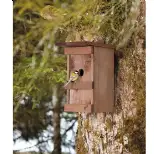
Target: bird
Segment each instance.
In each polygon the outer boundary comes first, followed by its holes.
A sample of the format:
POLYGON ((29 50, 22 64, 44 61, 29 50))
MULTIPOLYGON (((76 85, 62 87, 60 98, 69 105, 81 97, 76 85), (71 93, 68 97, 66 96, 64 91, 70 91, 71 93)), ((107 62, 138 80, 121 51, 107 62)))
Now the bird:
POLYGON ((79 71, 75 70, 76 71, 71 72, 69 81, 63 86, 66 87, 70 82, 74 82, 74 81, 78 80, 79 76, 79 71))

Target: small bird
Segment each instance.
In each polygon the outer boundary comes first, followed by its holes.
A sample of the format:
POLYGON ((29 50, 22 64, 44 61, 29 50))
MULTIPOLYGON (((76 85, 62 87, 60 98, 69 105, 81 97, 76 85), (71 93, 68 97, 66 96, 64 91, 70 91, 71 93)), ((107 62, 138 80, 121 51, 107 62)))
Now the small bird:
POLYGON ((69 81, 63 86, 66 87, 70 82, 74 82, 74 81, 78 80, 79 76, 79 71, 75 70, 76 71, 71 72, 69 81))

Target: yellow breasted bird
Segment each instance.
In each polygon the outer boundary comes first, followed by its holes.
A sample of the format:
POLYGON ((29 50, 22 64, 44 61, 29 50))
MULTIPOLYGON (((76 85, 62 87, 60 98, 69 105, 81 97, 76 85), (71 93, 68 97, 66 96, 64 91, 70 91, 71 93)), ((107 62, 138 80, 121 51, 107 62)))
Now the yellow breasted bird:
POLYGON ((72 72, 71 72, 69 81, 63 86, 66 87, 70 82, 74 82, 74 81, 78 80, 79 76, 79 72, 76 70, 72 72))

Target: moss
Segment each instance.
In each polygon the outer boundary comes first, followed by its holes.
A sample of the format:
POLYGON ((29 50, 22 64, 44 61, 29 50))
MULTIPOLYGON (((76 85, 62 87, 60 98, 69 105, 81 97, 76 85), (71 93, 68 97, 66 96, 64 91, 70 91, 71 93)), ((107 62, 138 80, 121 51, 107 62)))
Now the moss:
POLYGON ((141 150, 136 149, 132 151, 132 154, 141 154, 140 151, 141 150))
POLYGON ((104 143, 103 145, 103 149, 107 149, 107 143, 104 143))
MULTIPOLYGON (((136 107, 136 115, 131 117, 125 117, 123 120, 123 127, 119 128, 117 134, 115 138, 119 143, 123 144, 123 136, 127 134, 128 134, 128 143, 127 145, 123 145, 123 148, 128 150, 129 151, 133 154, 144 154, 145 152, 145 72, 144 53, 143 55, 139 55, 138 53, 129 52, 125 52, 124 57, 124 58, 120 60, 119 65, 120 69, 119 71, 124 73, 124 77, 122 78, 121 78, 120 82, 125 82, 132 87, 133 91, 132 98, 130 101, 131 104, 131 101, 136 102, 135 109, 136 107), (126 65, 129 69, 129 70, 124 69, 126 65)), ((96 154, 98 153, 96 146, 97 146, 95 143, 97 139, 99 140, 101 136, 101 132, 92 129, 89 120, 85 120, 84 123, 83 128, 85 129, 94 136, 95 140, 93 144, 94 144, 93 151, 96 154)), ((112 129, 112 120, 108 117, 105 122, 106 128, 106 129, 111 131, 112 129)), ((78 142, 82 143, 78 146, 80 147, 84 145, 84 139, 83 139, 80 134, 80 139, 78 142)), ((108 143, 102 143, 102 146, 105 151, 106 147, 107 149, 108 143)), ((84 151, 85 153, 86 151, 86 147, 85 149, 77 153, 79 154, 84 151)), ((119 97, 119 101, 121 102, 121 100, 119 97)), ((117 74, 120 75, 122 74, 117 74)))
MULTIPOLYGON (((129 134, 129 144, 128 144, 130 152, 132 152, 133 154, 134 149, 139 151, 140 154, 144 154, 145 152, 145 119, 144 119, 145 117, 140 114, 141 115, 136 114, 138 115, 133 118, 127 119, 124 121, 126 127, 124 127, 124 132, 129 134)), ((134 154, 136 154, 135 152, 134 154)))
POLYGON ((108 130, 111 131, 112 127, 112 123, 111 119, 108 118, 108 120, 107 118, 105 124, 108 130))
POLYGON ((92 149, 93 153, 94 154, 99 154, 97 152, 95 142, 94 145, 92 149))
POLYGON ((123 134, 128 134, 129 136, 129 141, 127 149, 134 154, 144 154, 145 152, 145 53, 141 54, 142 53, 133 52, 129 52, 125 58, 125 61, 121 63, 126 65, 131 69, 125 73, 125 80, 127 81, 128 85, 131 85, 133 89, 133 96, 132 101, 135 101, 136 103, 135 107, 136 109, 136 115, 132 117, 128 117, 124 119, 124 128, 123 126, 122 130, 118 130, 118 133, 116 137, 120 139, 123 134))
MULTIPOLYGON (((119 65, 120 70, 119 71, 124 73, 124 77, 120 78, 120 82, 125 82, 130 86, 131 86, 133 90, 132 99, 130 102, 131 104, 131 101, 136 102, 135 109, 136 107, 136 115, 131 117, 127 117, 123 119, 124 121, 124 127, 118 129, 118 132, 115 138, 117 140, 121 143, 123 143, 123 136, 124 134, 128 134, 129 138, 128 145, 123 147, 129 150, 132 154, 144 154, 145 152, 145 52, 142 53, 134 52, 134 44, 132 44, 133 49, 126 49, 124 53, 124 58, 120 60, 119 65), (124 67, 127 66, 127 68, 124 67)), ((120 97, 119 95, 119 100, 121 103, 120 97)), ((109 125, 107 121, 107 125, 109 125)), ((120 77, 119 75, 118 78, 120 77)))
POLYGON ((116 141, 117 139, 119 143, 123 143, 123 130, 120 128, 119 128, 116 136, 115 137, 116 141))
MULTIPOLYGON (((133 121, 133 126, 130 126, 134 129, 132 130, 131 131, 131 137, 130 144, 132 152, 134 151, 133 148, 133 146, 136 150, 136 151, 138 150, 140 154, 144 154, 145 152, 145 57, 144 53, 139 55, 139 54, 136 53, 134 56, 135 60, 134 61, 134 66, 137 66, 134 69, 134 71, 137 73, 134 73, 134 83, 133 81, 134 96, 137 103, 136 107, 137 111, 136 116, 132 119, 129 120, 133 121), (136 127, 137 128, 133 128, 134 124, 136 127), (136 60, 138 61, 135 61, 136 60), (136 62, 136 65, 135 64, 136 62)), ((129 125, 132 125, 130 122, 129 125)))
POLYGON ((78 115, 78 132, 77 130, 78 134, 77 132, 76 143, 76 150, 77 154, 87 154, 88 152, 85 146, 85 142, 83 136, 81 135, 83 135, 81 130, 82 124, 82 122, 81 115, 78 115))
POLYGON ((88 152, 84 145, 85 143, 85 142, 82 136, 78 136, 76 140, 77 140, 76 145, 76 152, 79 154, 87 154, 88 152))
MULTIPOLYGON (((129 30, 131 26, 124 23, 124 18, 119 17, 126 10, 123 4, 122 8, 115 11, 113 22, 113 26, 116 30, 120 29, 121 36, 117 37, 117 33, 113 32, 110 22, 106 20, 100 27, 100 35, 104 35, 103 36, 105 43, 115 44, 117 48, 120 46, 123 52, 123 56, 122 59, 115 59, 115 78, 116 88, 118 92, 116 95, 116 100, 115 104, 116 110, 115 114, 123 112, 122 106, 127 98, 127 102, 131 104, 135 102, 136 115, 131 117, 127 117, 127 114, 123 119, 123 127, 119 128, 117 134, 115 138, 119 143, 123 144, 123 136, 127 134, 128 136, 128 144, 123 146, 124 149, 128 149, 132 154, 145 154, 145 52, 138 52, 138 49, 145 50, 138 46, 140 38, 145 38, 144 28, 138 28, 134 24, 135 30, 128 38, 128 33, 132 33, 129 30), (128 92, 132 98, 129 97, 129 94, 124 96, 122 92, 128 92), (121 31, 122 29, 124 32, 122 35, 121 31), (121 46, 121 42, 123 42, 123 46, 121 46), (133 92, 129 91, 133 88, 133 92), (111 41, 114 40, 116 41, 111 41), (128 85, 128 90, 127 88, 128 85)), ((94 130, 92 130, 88 120, 83 127, 92 133, 96 139, 100 137, 100 133, 94 130)), ((105 124, 107 128, 106 129, 110 131, 112 130, 112 122, 110 119, 106 119, 105 124)), ((128 9, 127 13, 129 19, 131 15, 130 9, 132 6, 132 2, 128 3, 127 4, 128 9)), ((140 25, 144 27, 140 21, 142 18, 138 17, 136 22, 140 25)), ((108 143, 102 143, 103 149, 107 149, 108 143)), ((93 152, 98 153, 94 145, 93 152)), ((131 22, 130 18, 130 22, 127 19, 127 23, 131 22)))
POLYGON ((91 129, 89 122, 89 120, 87 118, 84 122, 84 127, 83 125, 84 129, 86 129, 88 131, 92 130, 91 129))

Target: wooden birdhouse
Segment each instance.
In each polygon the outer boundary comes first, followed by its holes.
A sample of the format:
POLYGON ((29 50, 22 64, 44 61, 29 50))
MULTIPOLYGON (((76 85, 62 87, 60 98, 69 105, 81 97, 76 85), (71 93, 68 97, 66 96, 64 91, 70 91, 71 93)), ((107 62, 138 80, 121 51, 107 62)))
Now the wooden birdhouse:
POLYGON ((67 90, 67 103, 64 107, 64 111, 69 112, 84 112, 89 113, 93 112, 96 113, 107 112, 111 112, 113 111, 114 101, 114 47, 110 45, 104 44, 100 42, 67 42, 63 43, 57 43, 56 45, 64 47, 64 52, 67 56, 67 70, 68 80, 69 80, 71 72, 77 70, 79 73, 79 77, 76 81, 72 82, 71 82, 65 87, 67 90))

